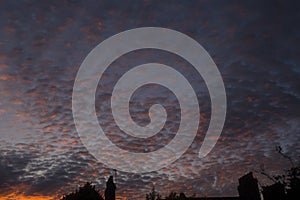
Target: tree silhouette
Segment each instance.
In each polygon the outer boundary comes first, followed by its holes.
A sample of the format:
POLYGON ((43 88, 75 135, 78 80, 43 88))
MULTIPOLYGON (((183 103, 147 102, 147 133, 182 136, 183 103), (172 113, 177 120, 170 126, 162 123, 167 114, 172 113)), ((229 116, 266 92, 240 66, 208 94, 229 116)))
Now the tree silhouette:
POLYGON ((98 191, 95 190, 95 186, 88 182, 84 185, 85 186, 78 188, 80 189, 75 191, 77 192, 73 192, 63 197, 61 200, 104 200, 102 196, 100 195, 98 191))
POLYGON ((296 166, 298 167, 293 167, 287 171, 287 182, 286 186, 288 199, 291 200, 295 200, 300 199, 300 166, 296 166))
MULTIPOLYGON (((179 194, 175 192, 171 192, 168 196, 163 199, 166 200, 185 200, 189 199, 184 195, 186 194, 182 193, 179 194)), ((146 200, 162 200, 162 199, 161 195, 157 192, 156 192, 154 187, 153 187, 150 193, 146 194, 146 200)))
POLYGON ((187 198, 184 193, 177 194, 176 192, 171 192, 168 197, 164 198, 167 200, 186 200, 187 198))
POLYGON ((150 193, 146 194, 146 200, 161 200, 162 199, 159 193, 155 191, 155 187, 153 187, 150 193))
POLYGON ((286 199, 291 200, 296 200, 300 199, 300 164, 296 165, 295 164, 294 160, 289 156, 283 152, 281 146, 276 146, 276 151, 282 156, 290 162, 291 166, 292 167, 287 170, 285 170, 283 174, 281 174, 273 176, 269 175, 262 167, 260 173, 264 175, 274 182, 274 184, 270 186, 267 186, 263 187, 263 194, 270 195, 266 193, 273 193, 273 195, 275 195, 274 193, 275 191, 279 192, 278 191, 280 187, 284 188, 282 189, 286 196, 286 199), (268 190, 273 187, 273 191, 267 192, 265 191, 268 190))

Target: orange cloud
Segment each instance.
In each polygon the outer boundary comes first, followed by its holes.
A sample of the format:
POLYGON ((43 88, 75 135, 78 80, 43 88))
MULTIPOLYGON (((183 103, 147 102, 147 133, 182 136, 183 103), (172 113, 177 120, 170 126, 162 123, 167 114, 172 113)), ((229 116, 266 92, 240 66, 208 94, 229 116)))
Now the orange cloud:
POLYGON ((36 193, 31 194, 33 195, 25 195, 25 191, 29 189, 29 186, 25 184, 17 184, 19 185, 11 186, 9 189, 8 187, 4 193, 4 191, 0 191, 3 194, 0 194, 0 200, 52 200, 57 199, 57 194, 53 194, 53 196, 46 196, 36 193))
POLYGON ((13 194, 9 194, 5 196, 0 197, 0 200, 51 200, 55 199, 55 197, 45 196, 26 196, 18 194, 17 194, 11 193, 13 194))

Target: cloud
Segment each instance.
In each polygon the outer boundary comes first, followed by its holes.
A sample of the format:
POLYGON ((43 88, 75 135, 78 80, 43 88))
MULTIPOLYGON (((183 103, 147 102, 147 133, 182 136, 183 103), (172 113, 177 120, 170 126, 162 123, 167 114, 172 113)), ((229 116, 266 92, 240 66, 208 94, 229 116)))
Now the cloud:
POLYGON ((201 114, 200 126, 197 136, 189 149, 178 161, 159 171, 145 174, 134 174, 118 172, 117 179, 118 194, 127 196, 145 194, 155 185, 164 194, 172 190, 201 195, 236 195, 237 178, 250 170, 256 170, 263 163, 273 172, 280 172, 287 164, 285 160, 278 161, 278 155, 273 150, 276 145, 282 145, 286 151, 296 158, 299 153, 299 145, 296 138, 299 131, 299 63, 299 31, 295 28, 299 13, 293 4, 283 1, 268 2, 248 1, 231 3, 214 1, 175 3, 156 1, 140 3, 98 2, 86 1, 43 2, 38 1, 31 3, 23 1, 18 3, 10 2, 1 3, 0 10, 0 48, 0 137, 0 193, 7 191, 15 185, 26 185, 24 195, 59 195, 73 190, 86 181, 94 181, 103 192, 105 185, 105 178, 112 173, 109 167, 97 162, 86 150, 79 139, 73 121, 71 106, 72 89, 77 70, 84 58, 93 47, 106 38, 121 31, 142 26, 168 27, 185 33, 201 43, 215 61, 224 79, 228 101, 227 117, 223 132, 213 151, 206 158, 199 160, 197 155, 210 120, 210 99, 205 83, 188 62, 170 53, 152 50, 143 50, 127 54, 117 59, 104 74, 98 87, 96 95, 96 106, 99 122, 110 139, 120 147, 135 152, 152 151, 165 145, 173 138, 180 121, 179 105, 174 95, 163 87, 151 86, 140 88, 132 99, 131 112, 135 121, 142 125, 149 123, 148 109, 152 103, 162 103, 168 111, 167 124, 159 135, 144 141, 125 135, 115 124, 111 114, 110 103, 111 92, 116 81, 129 69, 140 64, 151 62, 159 62, 173 67, 183 74, 190 82, 198 96, 201 114))

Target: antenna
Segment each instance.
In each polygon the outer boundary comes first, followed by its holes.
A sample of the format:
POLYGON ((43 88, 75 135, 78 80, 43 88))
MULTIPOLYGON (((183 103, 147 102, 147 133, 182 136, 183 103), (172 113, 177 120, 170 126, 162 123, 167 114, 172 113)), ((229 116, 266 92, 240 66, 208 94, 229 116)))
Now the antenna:
POLYGON ((115 185, 117 182, 117 170, 115 169, 113 169, 115 178, 115 185))

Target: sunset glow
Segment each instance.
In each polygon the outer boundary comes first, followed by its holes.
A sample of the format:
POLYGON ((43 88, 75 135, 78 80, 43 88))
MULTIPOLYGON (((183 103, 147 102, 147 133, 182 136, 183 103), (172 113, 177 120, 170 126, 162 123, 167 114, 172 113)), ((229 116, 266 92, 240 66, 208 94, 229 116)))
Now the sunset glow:
POLYGON ((0 196, 0 200, 52 200, 56 199, 54 197, 44 196, 27 196, 15 194, 8 194, 10 195, 0 196))

